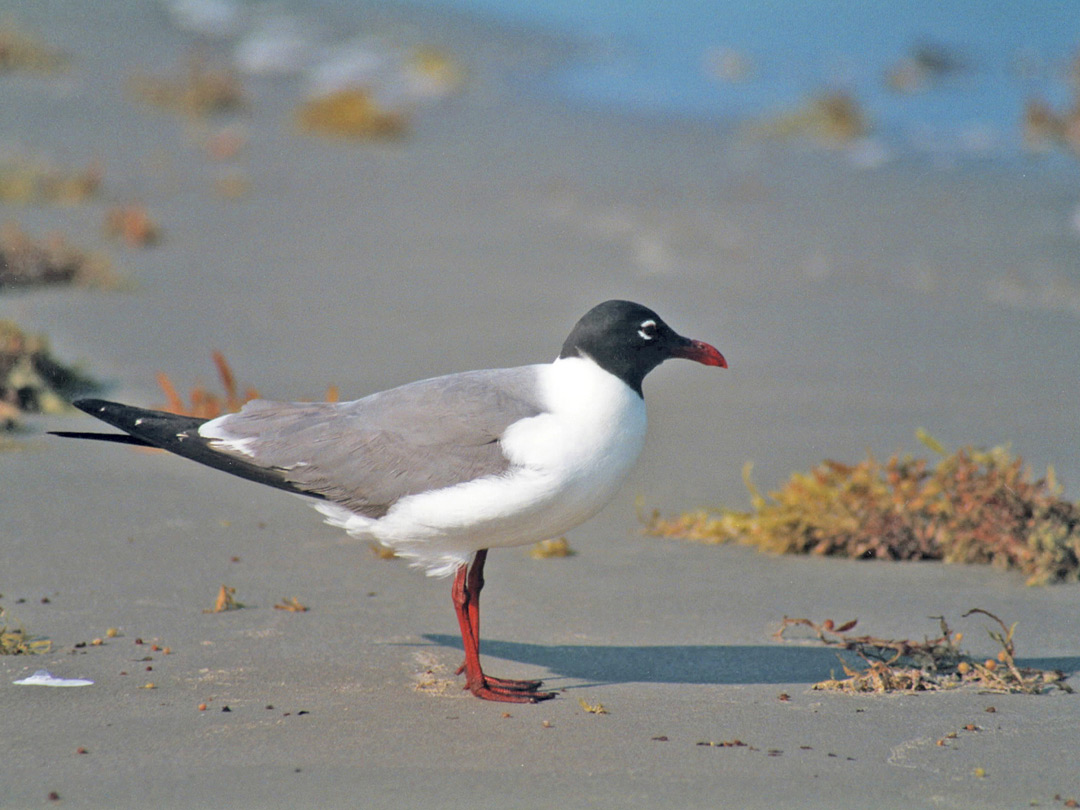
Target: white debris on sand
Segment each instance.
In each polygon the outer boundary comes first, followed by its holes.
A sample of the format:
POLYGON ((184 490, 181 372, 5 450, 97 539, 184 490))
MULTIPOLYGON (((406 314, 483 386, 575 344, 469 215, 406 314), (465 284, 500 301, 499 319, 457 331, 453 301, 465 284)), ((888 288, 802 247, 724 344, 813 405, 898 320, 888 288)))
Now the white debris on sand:
POLYGON ((85 679, 69 679, 56 677, 51 673, 46 670, 42 669, 25 678, 12 682, 16 685, 33 685, 57 687, 72 687, 92 685, 95 682, 85 679))

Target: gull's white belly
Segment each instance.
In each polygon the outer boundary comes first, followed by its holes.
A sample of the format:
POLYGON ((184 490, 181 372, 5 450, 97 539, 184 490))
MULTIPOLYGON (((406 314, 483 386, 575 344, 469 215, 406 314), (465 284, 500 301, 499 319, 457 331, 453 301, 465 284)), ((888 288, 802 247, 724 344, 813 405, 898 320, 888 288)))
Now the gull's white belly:
POLYGON ((412 559, 432 575, 448 575, 480 548, 521 545, 557 536, 590 518, 614 495, 632 467, 644 444, 646 417, 643 399, 617 378, 587 359, 567 358, 539 368, 541 396, 547 412, 512 424, 499 442, 511 465, 509 472, 403 498, 381 519, 361 517, 336 504, 314 504, 332 523, 346 529, 351 535, 375 540, 412 559))

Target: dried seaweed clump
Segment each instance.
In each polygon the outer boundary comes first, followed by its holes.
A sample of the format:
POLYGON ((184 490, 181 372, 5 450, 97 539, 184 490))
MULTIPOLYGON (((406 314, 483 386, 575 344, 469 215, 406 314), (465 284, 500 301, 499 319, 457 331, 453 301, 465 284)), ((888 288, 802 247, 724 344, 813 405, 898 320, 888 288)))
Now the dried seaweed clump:
POLYGON ((77 370, 62 365, 51 356, 45 337, 25 334, 12 321, 0 320, 0 429, 15 428, 20 413, 59 413, 65 410, 67 399, 97 390, 97 384, 77 370))
POLYGON ((987 692, 1038 694, 1051 690, 1074 691, 1064 682, 1067 676, 1059 671, 1021 667, 1016 662, 1013 638, 1016 625, 1008 626, 999 618, 986 610, 976 608, 964 614, 965 618, 973 614, 981 614, 995 621, 999 629, 989 629, 989 635, 1001 648, 995 657, 981 661, 963 652, 958 646, 964 634, 952 631, 943 617, 938 617, 941 635, 921 641, 884 639, 868 635, 855 636, 849 633, 857 623, 852 621, 836 627, 831 619, 819 624, 808 619, 785 617, 774 638, 788 640, 784 634, 792 627, 808 627, 820 642, 828 646, 853 652, 865 662, 866 669, 854 669, 841 659, 846 679, 832 678, 814 685, 813 689, 859 693, 936 691, 972 685, 987 692))
POLYGON ((165 410, 175 414, 211 419, 226 413, 239 411, 244 403, 259 396, 258 392, 252 388, 247 388, 241 398, 232 371, 222 352, 214 350, 212 357, 224 390, 224 396, 216 395, 201 385, 197 385, 190 391, 190 404, 185 403, 166 373, 158 372, 157 381, 167 399, 165 410))
POLYGON ((347 87, 307 100, 296 109, 295 120, 300 130, 307 133, 357 139, 402 137, 408 130, 408 116, 403 112, 384 108, 373 97, 370 91, 362 87, 347 87))
POLYGON ((102 186, 103 170, 99 162, 92 162, 82 168, 71 169, 54 166, 48 162, 27 157, 12 157, 0 163, 0 201, 8 203, 29 204, 48 203, 62 205, 75 205, 97 196, 102 186))
POLYGON ((282 610, 289 612, 307 612, 309 607, 299 602, 298 597, 292 597, 282 598, 279 602, 274 604, 273 609, 282 610))
POLYGON ((801 107, 790 112, 780 114, 752 126, 747 132, 752 139, 787 139, 807 137, 828 145, 840 145, 847 144, 866 135, 869 129, 865 114, 856 99, 845 92, 831 91, 810 98, 801 107))
POLYGON ((412 52, 406 61, 405 68, 406 75, 411 79, 413 94, 436 98, 458 92, 462 89, 465 83, 466 73, 462 65, 450 55, 436 47, 422 46, 412 52))
POLYGON ((1025 146, 1031 151, 1039 153, 1047 152, 1056 147, 1064 148, 1074 156, 1080 156, 1080 51, 1072 59, 1065 77, 1071 87, 1072 99, 1066 107, 1059 111, 1044 99, 1036 97, 1028 98, 1025 102, 1022 121, 1022 132, 1025 146))
MULTIPOLYGON (((216 394, 199 384, 192 388, 189 395, 190 403, 185 403, 173 384, 171 378, 164 372, 158 372, 157 381, 167 399, 163 409, 169 412, 182 415, 208 419, 217 417, 225 413, 239 411, 246 402, 259 397, 259 392, 248 386, 241 396, 230 365, 220 351, 214 350, 211 355, 224 391, 223 395, 216 394)), ((328 386, 324 401, 336 402, 339 396, 337 386, 328 386)))
POLYGON ((60 234, 53 234, 37 242, 15 223, 9 222, 0 227, 0 292, 6 287, 24 287, 54 284, 78 284, 86 286, 111 286, 117 283, 109 259, 97 254, 84 252, 72 246, 60 234))
POLYGON ((48 73, 65 68, 68 60, 62 53, 44 43, 36 37, 22 29, 12 19, 0 20, 0 73, 22 70, 48 73))
POLYGON ((827 460, 809 473, 796 473, 781 489, 764 498, 749 480, 749 464, 743 474, 752 497, 752 512, 700 510, 667 520, 654 513, 645 530, 650 534, 716 543, 734 540, 774 553, 797 553, 897 560, 939 559, 948 562, 985 563, 1022 572, 1030 584, 1080 581, 1080 505, 1063 499, 1052 470, 1039 480, 1003 447, 987 450, 968 447, 947 455, 935 440, 920 431, 920 440, 943 455, 934 468, 924 459, 893 455, 883 464, 872 456, 853 466, 827 460))
POLYGON ((236 600, 235 596, 236 588, 222 584, 219 589, 213 608, 204 609, 202 613, 218 613, 243 609, 246 606, 236 600))
POLYGON ((134 98, 146 104, 194 118, 203 118, 219 113, 235 111, 244 107, 246 103, 239 76, 230 68, 211 66, 201 54, 194 54, 188 60, 186 71, 179 78, 169 78, 138 75, 130 81, 130 90, 134 98))
POLYGON ((105 232, 107 236, 121 241, 130 247, 145 247, 157 244, 161 238, 161 228, 143 204, 136 204, 113 206, 106 212, 105 223, 105 232))
POLYGON ((912 48, 909 54, 888 68, 885 75, 886 86, 897 93, 910 94, 922 92, 953 76, 966 72, 969 68, 966 60, 946 47, 938 44, 923 43, 912 48))
POLYGON ((1041 153, 1049 151, 1052 147, 1063 147, 1074 155, 1080 155, 1080 96, 1071 109, 1058 113, 1045 101, 1035 98, 1026 101, 1023 116, 1023 137, 1026 148, 1034 152, 1041 153))
POLYGON ((534 559, 541 559, 562 558, 575 555, 576 553, 570 546, 565 537, 557 537, 540 541, 532 546, 529 552, 529 556, 534 559))
POLYGON ((22 626, 12 626, 5 621, 5 611, 0 607, 0 655, 40 654, 49 652, 51 645, 51 640, 30 636, 22 626))

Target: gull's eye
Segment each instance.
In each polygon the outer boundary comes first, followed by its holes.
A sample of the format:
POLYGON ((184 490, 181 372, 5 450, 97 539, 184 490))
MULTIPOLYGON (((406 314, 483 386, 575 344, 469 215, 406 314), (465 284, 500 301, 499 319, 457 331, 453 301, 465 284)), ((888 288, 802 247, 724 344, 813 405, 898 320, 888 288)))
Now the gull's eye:
POLYGON ((653 320, 649 319, 641 323, 638 332, 639 336, 646 341, 654 340, 657 336, 657 323, 653 320))

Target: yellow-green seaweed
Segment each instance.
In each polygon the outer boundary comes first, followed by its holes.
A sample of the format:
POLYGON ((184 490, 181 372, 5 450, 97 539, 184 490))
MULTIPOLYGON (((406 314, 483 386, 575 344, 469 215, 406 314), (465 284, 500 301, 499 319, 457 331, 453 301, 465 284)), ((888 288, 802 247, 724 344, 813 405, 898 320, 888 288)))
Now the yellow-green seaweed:
POLYGON ((883 463, 870 454, 855 466, 826 460, 807 473, 795 473, 780 489, 763 496, 750 479, 751 465, 744 467, 744 479, 752 499, 752 510, 704 509, 665 519, 656 511, 645 523, 648 534, 713 543, 736 541, 772 553, 796 553, 896 560, 940 559, 946 562, 985 563, 1022 572, 1030 585, 1080 581, 1080 505, 1064 499, 1052 468, 1040 479, 1004 446, 986 450, 967 446, 950 454, 923 430, 917 435, 924 445, 941 456, 935 465, 923 459, 895 454, 883 463))

